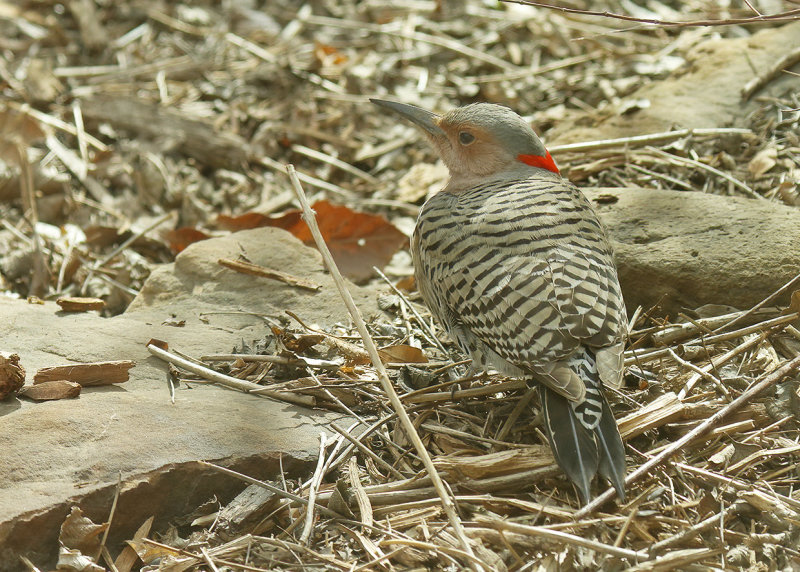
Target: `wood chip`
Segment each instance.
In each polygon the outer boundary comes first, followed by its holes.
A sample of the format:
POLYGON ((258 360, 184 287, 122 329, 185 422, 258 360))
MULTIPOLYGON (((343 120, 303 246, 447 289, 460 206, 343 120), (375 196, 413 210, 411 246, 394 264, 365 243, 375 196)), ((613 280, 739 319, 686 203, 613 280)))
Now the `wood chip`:
POLYGON ((34 385, 55 380, 68 380, 84 386, 98 386, 126 382, 129 378, 129 369, 135 366, 135 362, 127 360, 100 362, 82 364, 73 364, 39 369, 34 376, 34 385))
POLYGON ((98 298, 86 297, 63 297, 57 299, 56 302, 64 312, 85 312, 94 310, 98 311, 102 310, 107 306, 104 300, 98 298))
POLYGON ((19 394, 30 399, 38 401, 66 399, 78 397, 81 391, 81 385, 77 383, 61 379, 58 380, 48 381, 26 386, 21 389, 19 394))

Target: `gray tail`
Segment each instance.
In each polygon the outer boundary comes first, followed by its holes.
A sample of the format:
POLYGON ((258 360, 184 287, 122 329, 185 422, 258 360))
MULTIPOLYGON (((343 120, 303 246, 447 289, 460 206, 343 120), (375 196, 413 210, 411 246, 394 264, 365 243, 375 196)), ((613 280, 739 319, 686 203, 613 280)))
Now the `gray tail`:
POLYGON ((540 393, 545 430, 556 462, 576 486, 583 502, 587 503, 591 499, 590 486, 599 466, 599 452, 593 433, 582 425, 578 419, 569 400, 540 383, 540 393))
POLYGON ((621 500, 625 500, 624 484, 626 465, 624 448, 616 422, 604 395, 597 373, 593 355, 590 350, 586 349, 570 359, 570 364, 579 374, 586 384, 586 399, 577 405, 543 385, 539 384, 545 429, 556 461, 575 485, 584 503, 591 499, 591 482, 597 473, 611 482, 621 500))
POLYGON ((622 502, 626 499, 624 484, 626 473, 626 462, 624 448, 616 421, 604 396, 602 400, 603 407, 601 419, 595 431, 600 451, 600 459, 598 467, 598 473, 612 484, 622 502))

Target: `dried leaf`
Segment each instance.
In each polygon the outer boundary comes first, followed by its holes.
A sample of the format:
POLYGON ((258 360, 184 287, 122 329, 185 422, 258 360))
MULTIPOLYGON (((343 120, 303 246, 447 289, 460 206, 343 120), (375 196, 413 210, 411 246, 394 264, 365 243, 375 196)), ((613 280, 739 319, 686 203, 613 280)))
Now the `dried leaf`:
POLYGON ((776 147, 770 146, 758 152, 748 164, 748 169, 753 177, 761 176, 774 167, 777 163, 777 157, 778 151, 776 147))
POLYGON ((408 171, 398 182, 396 194, 396 198, 401 201, 411 203, 416 203, 437 192, 445 186, 448 178, 448 169, 444 164, 440 163, 433 164, 427 163, 415 163, 408 171))
POLYGON ((45 134, 41 127, 39 122, 27 114, 8 108, 3 105, 0 109, 0 159, 9 163, 17 163, 18 157, 16 145, 29 146, 39 140, 44 138, 45 134))
POLYGON ((217 216, 217 227, 224 230, 228 230, 233 232, 257 228, 265 226, 269 226, 270 217, 256 212, 250 212, 237 216, 230 216, 221 214, 217 216))
POLYGON ((175 254, 179 253, 193 243, 210 238, 210 235, 203 232, 192 227, 183 227, 178 229, 172 230, 165 233, 164 237, 168 242, 170 250, 175 254))
POLYGON ((83 514, 80 508, 73 506, 70 513, 62 524, 59 537, 59 540, 65 547, 79 550, 84 553, 91 554, 97 551, 100 545, 100 535, 104 532, 108 525, 95 523, 83 514))
POLYGON ((427 363, 428 359, 424 354, 421 349, 405 344, 398 344, 385 347, 378 350, 379 355, 383 363, 427 363))
POLYGON ((414 275, 410 275, 399 280, 395 285, 399 289, 406 292, 413 292, 416 288, 416 283, 414 275))
POLYGON ((735 447, 731 444, 729 444, 721 450, 716 453, 709 458, 709 462, 715 465, 721 466, 725 466, 729 464, 733 457, 735 452, 735 447))
POLYGON ((61 545, 59 549, 59 555, 57 565, 57 570, 72 572, 105 572, 105 568, 99 565, 90 557, 85 555, 79 550, 73 550, 61 545))
POLYGON ((800 206, 800 193, 795 183, 791 181, 782 181, 777 188, 777 192, 783 202, 790 206, 800 206))
POLYGON ((324 341, 325 340, 325 336, 321 334, 291 334, 286 331, 282 339, 282 340, 286 348, 290 351, 301 354, 311 347, 324 341))
POLYGON ((796 290, 792 292, 790 297, 790 301, 789 308, 784 313, 800 313, 800 290, 796 290))
MULTIPOLYGON (((135 550, 130 546, 126 545, 117 557, 114 563, 118 572, 129 572, 139 561, 139 557, 135 550)), ((149 534, 151 528, 154 520, 154 516, 150 516, 137 530, 134 534, 132 540, 138 542, 149 534)))
MULTIPOLYGON (((372 266, 382 267, 389 262, 391 258, 407 241, 407 237, 382 216, 357 212, 345 206, 334 205, 326 201, 318 201, 313 206, 321 232, 340 270, 350 279, 358 282, 367 280, 372 274, 372 266)), ((306 224, 301 218, 300 211, 290 211, 276 219, 269 219, 268 226, 275 226, 289 231, 306 244, 313 245, 314 241, 306 224)))

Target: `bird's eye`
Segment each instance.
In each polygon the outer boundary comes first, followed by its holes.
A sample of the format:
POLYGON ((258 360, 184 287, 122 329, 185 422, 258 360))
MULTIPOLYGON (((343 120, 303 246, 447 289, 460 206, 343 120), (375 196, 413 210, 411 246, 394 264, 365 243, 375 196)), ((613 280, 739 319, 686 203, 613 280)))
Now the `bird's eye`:
POLYGON ((459 138, 459 142, 463 145, 469 145, 475 141, 475 136, 467 131, 461 131, 458 136, 459 138))

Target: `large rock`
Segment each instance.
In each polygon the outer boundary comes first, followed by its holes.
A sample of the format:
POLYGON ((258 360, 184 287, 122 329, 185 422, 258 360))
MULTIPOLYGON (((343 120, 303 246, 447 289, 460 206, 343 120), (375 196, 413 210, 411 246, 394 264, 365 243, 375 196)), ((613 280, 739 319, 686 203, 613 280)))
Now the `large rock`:
MULTIPOLYGON (((172 312, 184 306, 195 318, 205 311, 204 319, 219 323, 257 323, 261 321, 258 317, 243 315, 248 312, 286 318, 285 310, 290 310, 306 322, 331 325, 340 320, 349 321, 339 293, 323 265, 318 250, 304 245, 287 231, 275 228, 258 228, 192 244, 178 256, 174 264, 164 265, 153 272, 137 297, 127 309, 127 314, 134 314, 144 309, 158 308, 172 312), (217 261, 222 258, 237 259, 242 253, 250 262, 308 280, 321 286, 316 292, 288 285, 279 281, 239 273, 220 265, 217 261), (222 315, 223 311, 231 312, 241 310, 241 315, 222 315)), ((374 290, 351 285, 350 290, 359 309, 368 314, 377 314, 377 302, 374 290)))
MULTIPOLYGON (((174 263, 156 272, 127 314, 108 319, 90 314, 62 314, 54 303, 35 305, 0 297, 0 349, 20 355, 30 381, 37 368, 75 362, 128 359, 137 361, 129 382, 116 386, 85 389, 78 399, 39 403, 13 398, 0 402, 0 571, 21 569, 18 554, 24 554, 40 565, 51 566, 56 552, 58 527, 75 503, 98 523, 107 519, 119 473, 124 484, 109 543, 114 550, 150 515, 156 515, 156 526, 188 512, 216 494, 222 501, 244 487, 234 479, 197 465, 196 460, 215 460, 262 479, 277 475, 279 456, 288 472, 317 456, 319 434, 336 415, 323 411, 305 409, 212 386, 180 387, 172 404, 164 364, 148 354, 144 344, 151 338, 159 338, 192 355, 229 352, 237 342, 264 337, 270 330, 263 320, 247 314, 226 315, 240 310, 278 315, 288 308, 311 322, 328 325, 349 319, 329 276, 323 271, 318 254, 281 230, 260 229, 192 245, 174 263), (266 279, 236 274, 217 265, 218 257, 236 258, 242 248, 253 261, 319 282, 323 286, 318 293, 309 293, 266 279), (183 328, 167 325, 185 320, 183 328)), ((375 313, 374 291, 354 286, 350 287, 365 314, 375 313)))
POLYGON ((621 282, 629 312, 641 304, 646 310, 658 302, 666 310, 672 312, 709 303, 725 304, 747 309, 779 288, 800 272, 800 210, 771 202, 698 193, 630 188, 626 189, 583 189, 590 199, 603 198, 596 207, 612 238, 621 282))

